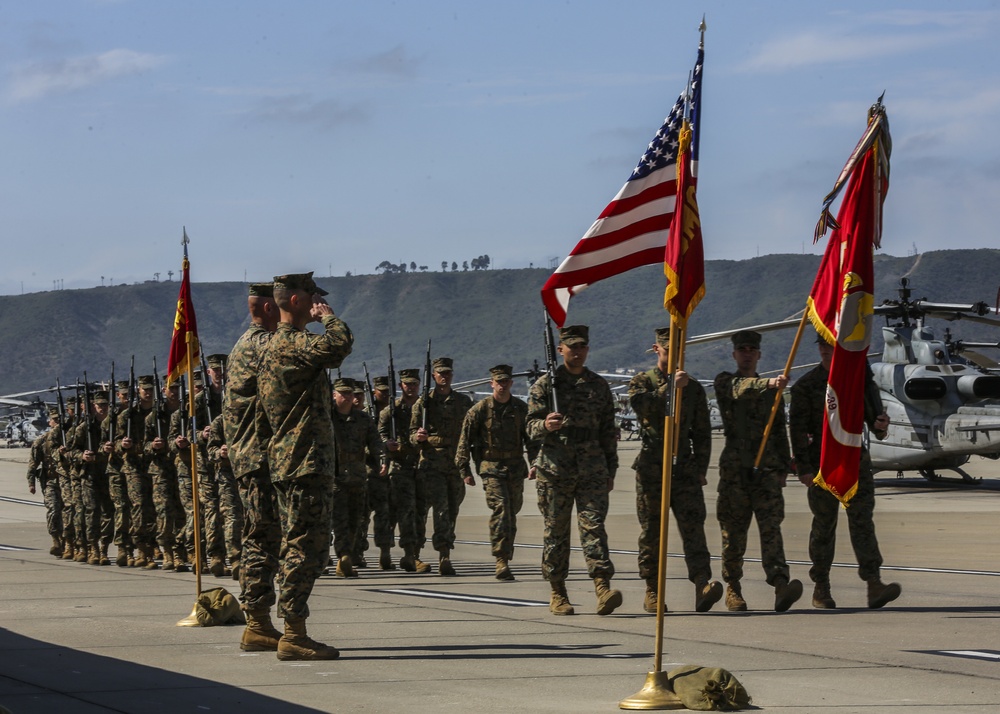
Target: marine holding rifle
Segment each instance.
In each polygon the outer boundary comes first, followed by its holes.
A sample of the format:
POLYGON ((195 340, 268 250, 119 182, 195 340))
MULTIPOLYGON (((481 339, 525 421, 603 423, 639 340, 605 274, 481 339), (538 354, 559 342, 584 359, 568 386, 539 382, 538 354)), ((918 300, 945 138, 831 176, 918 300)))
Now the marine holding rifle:
POLYGON ((557 616, 575 614, 565 587, 569 569, 571 516, 575 502, 581 544, 590 577, 594 579, 598 615, 608 615, 622 604, 622 593, 609 587, 615 571, 610 558, 605 523, 618 462, 613 398, 607 381, 584 366, 590 350, 588 326, 575 325, 561 328, 558 348, 563 363, 555 368, 552 350, 547 350, 548 371, 531 386, 528 404, 528 436, 541 445, 535 462, 539 508, 544 518, 544 541, 542 557, 542 575, 551 585, 550 611, 557 616))
POLYGON ((784 405, 781 401, 759 465, 755 467, 756 458, 775 399, 789 382, 785 375, 767 379, 759 377, 756 370, 760 357, 761 334, 750 330, 741 330, 732 336, 736 373, 723 372, 715 377, 714 387, 723 422, 725 445, 719 459, 720 482, 718 488, 717 513, 722 535, 722 575, 727 584, 726 605, 730 611, 745 611, 748 607, 740 589, 748 531, 752 518, 756 518, 760 534, 762 561, 767 583, 775 589, 774 611, 787 611, 802 595, 802 583, 797 580, 790 580, 790 571, 784 555, 781 525, 784 518, 784 503, 782 491, 792 462, 786 433, 784 405))

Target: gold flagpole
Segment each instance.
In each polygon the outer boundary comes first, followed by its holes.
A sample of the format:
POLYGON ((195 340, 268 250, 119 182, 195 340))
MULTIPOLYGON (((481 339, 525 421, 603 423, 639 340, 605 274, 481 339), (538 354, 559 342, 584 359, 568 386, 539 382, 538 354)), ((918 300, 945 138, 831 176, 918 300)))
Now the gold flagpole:
MULTIPOLYGON (((619 708, 629 710, 668 710, 685 708, 670 685, 667 673, 662 671, 665 601, 664 597, 668 527, 674 446, 674 433, 677 411, 672 407, 665 413, 663 442, 660 521, 657 584, 657 602, 654 665, 653 671, 648 672, 644 685, 640 691, 619 702, 619 708)), ((684 350, 679 338, 680 332, 675 319, 671 315, 668 355, 669 402, 672 406, 677 395, 677 391, 673 376, 677 369, 678 354, 684 350)))
POLYGON ((177 626, 186 626, 193 627, 200 626, 200 622, 196 619, 197 599, 202 591, 201 583, 203 559, 201 549, 200 506, 199 501, 199 487, 197 467, 197 434, 193 432, 195 409, 195 397, 193 361, 193 334, 189 331, 186 336, 188 382, 190 386, 189 393, 188 416, 193 429, 190 435, 190 457, 192 490, 194 553, 195 560, 194 569, 196 577, 196 601, 191 613, 177 623, 177 626))
MULTIPOLYGON (((754 470, 758 469, 762 460, 767 442, 775 420, 779 407, 783 398, 783 390, 778 389, 774 403, 771 410, 756 457, 754 464, 754 470)), ((796 335, 793 342, 784 370, 783 374, 787 379, 790 373, 804 329, 806 323, 808 319, 808 309, 804 311, 803 316, 798 326, 796 335)))

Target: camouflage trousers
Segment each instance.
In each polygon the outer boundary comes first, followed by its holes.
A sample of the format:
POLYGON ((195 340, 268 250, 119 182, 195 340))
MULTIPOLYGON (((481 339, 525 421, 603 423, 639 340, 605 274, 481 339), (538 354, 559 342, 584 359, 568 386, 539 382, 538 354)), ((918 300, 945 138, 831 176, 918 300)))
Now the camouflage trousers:
POLYGON ((608 475, 605 470, 555 478, 548 473, 540 473, 537 483, 538 505, 544 521, 542 572, 544 579, 551 582, 564 582, 569 574, 571 523, 574 503, 577 511, 577 525, 589 576, 611 578, 616 572, 610 558, 605 522, 609 506, 608 475))
POLYGON ((334 480, 333 489, 333 501, 331 513, 334 552, 338 558, 347 555, 353 557, 359 554, 360 544, 360 536, 365 514, 365 482, 363 478, 339 477, 334 480))
POLYGON ((270 610, 276 600, 274 593, 274 579, 278 572, 278 554, 281 548, 281 517, 278 510, 278 499, 269 471, 265 468, 246 475, 237 481, 246 508, 243 521, 243 548, 240 555, 240 597, 245 611, 270 610))
POLYGON ((279 556, 280 566, 280 593, 278 599, 278 616, 284 618, 305 618, 309 616, 308 600, 316 581, 324 571, 329 558, 331 535, 330 527, 333 496, 332 480, 328 474, 310 474, 290 480, 273 482, 284 525, 279 556))
POLYGON ((155 522, 156 518, 152 495, 152 480, 147 473, 127 469, 124 471, 131 510, 130 514, 131 540, 136 547, 152 547, 155 543, 155 522))
POLYGON ((114 518, 114 542, 121 549, 132 548, 133 544, 131 536, 131 505, 128 494, 126 479, 123 473, 116 469, 109 469, 107 473, 110 497, 113 504, 114 518))
MULTIPOLYGON (((367 513, 373 525, 374 544, 378 548, 391 548, 394 544, 395 518, 392 510, 391 481, 388 475, 380 476, 377 470, 368 476, 367 483, 367 513)), ((367 536, 369 518, 366 518, 362 528, 362 536, 366 538, 362 548, 367 550, 367 536)))
POLYGON ((417 556, 426 541, 424 516, 427 510, 425 489, 422 475, 418 472, 416 462, 390 461, 389 471, 391 506, 399 528, 399 544, 406 554, 417 556))
POLYGON ((79 547, 91 542, 88 531, 88 523, 94 520, 93 510, 96 504, 96 500, 93 496, 92 490, 83 477, 77 474, 70 478, 73 506, 73 527, 75 538, 75 544, 79 547), (87 514, 88 502, 92 512, 87 514))
POLYGON ((242 549, 242 537, 245 515, 244 506, 234 474, 230 468, 220 467, 216 474, 218 485, 223 535, 226 549, 230 562, 234 562, 240 560, 242 549))
MULTIPOLYGON (((688 578, 693 583, 710 580, 712 573, 704 525, 707 516, 703 489, 696 475, 685 470, 684 465, 678 465, 672 474, 670 494, 670 507, 681 538, 688 578)), ((640 527, 638 564, 640 577, 645 580, 658 578, 662 500, 662 467, 658 464, 636 470, 636 493, 637 513, 640 527)))
POLYGON ((523 506, 524 479, 513 476, 502 477, 498 476, 481 476, 487 504, 491 511, 489 526, 491 545, 491 553, 494 557, 512 560, 517 530, 517 515, 523 506))
POLYGON ((75 511, 77 502, 72 481, 69 477, 60 475, 58 479, 61 501, 61 512, 62 534, 64 542, 72 543, 76 543, 76 533, 75 529, 76 519, 75 511))
MULTIPOLYGON (((846 509, 850 538, 859 566, 858 574, 862 580, 866 581, 879 577, 882 558, 875 532, 873 517, 875 502, 874 478, 867 457, 863 456, 856 493, 849 502, 846 509)), ((840 501, 828 491, 816 485, 808 487, 808 501, 813 517, 809 540, 809 554, 813 565, 810 571, 811 580, 818 583, 829 583, 829 575, 835 553, 837 520, 841 509, 840 501)))
POLYGON ((155 534, 156 542, 165 553, 173 553, 178 547, 178 537, 184 528, 185 520, 183 506, 180 499, 177 474, 172 468, 153 474, 153 500, 156 517, 156 529, 155 534))
POLYGON ((92 476, 84 474, 74 482, 74 490, 79 492, 79 496, 75 527, 79 543, 93 544, 102 541, 107 545, 111 542, 113 531, 113 509, 108 488, 108 478, 106 474, 96 474, 92 476))
POLYGON ((209 557, 226 558, 226 548, 223 527, 223 519, 221 511, 220 489, 214 473, 206 471, 200 471, 198 485, 199 503, 203 547, 202 552, 209 557))
POLYGON ((58 478, 53 477, 46 480, 41 486, 43 501, 46 513, 46 520, 47 532, 54 538, 62 539, 63 535, 62 513, 63 509, 61 492, 58 478))
POLYGON ((175 549, 183 548, 191 557, 192 562, 194 562, 193 555, 195 551, 193 539, 193 514, 192 483, 190 473, 179 469, 177 473, 178 495, 184 515, 180 521, 180 526, 175 536, 175 549))
POLYGON ((424 482, 425 494, 425 509, 417 515, 426 522, 427 507, 430 508, 433 518, 432 547, 439 552, 446 552, 454 548, 455 536, 455 528, 461 504, 464 500, 466 486, 454 462, 446 462, 440 459, 426 459, 419 462, 418 471, 424 482))
POLYGON ((780 475, 777 471, 763 471, 755 477, 748 469, 720 467, 720 481, 718 489, 717 514, 722 536, 722 576, 726 583, 739 582, 743 576, 743 566, 749 528, 752 519, 756 517, 761 543, 762 566, 766 575, 766 582, 773 586, 778 578, 789 579, 789 568, 785 559, 782 536, 780 527, 784 517, 784 504, 780 475))

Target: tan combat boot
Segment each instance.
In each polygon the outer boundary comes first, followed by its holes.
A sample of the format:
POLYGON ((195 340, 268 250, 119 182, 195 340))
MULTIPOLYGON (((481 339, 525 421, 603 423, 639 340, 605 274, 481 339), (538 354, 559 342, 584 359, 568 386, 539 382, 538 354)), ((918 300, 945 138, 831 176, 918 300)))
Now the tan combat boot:
MULTIPOLYGON (((656 614, 657 610, 658 596, 657 590, 658 586, 658 578, 646 578, 646 587, 643 604, 644 611, 651 614, 656 614)), ((666 608, 663 609, 666 613, 666 608)))
POLYGON ((514 581, 515 578, 510 569, 508 559, 503 557, 498 557, 496 560, 495 576, 497 580, 504 581, 514 581))
POLYGON ((176 565, 174 561, 172 553, 169 548, 162 548, 162 569, 166 571, 171 571, 175 569, 176 565))
POLYGON ((777 578, 774 585, 775 593, 775 600, 774 609, 777 613, 786 611, 801 597, 803 590, 802 582, 794 579, 789 581, 784 578, 777 578))
POLYGON ((695 584, 695 608, 697 612, 701 613, 709 611, 722 597, 723 593, 723 587, 721 583, 717 581, 708 581, 700 578, 695 584))
POLYGON ((836 604, 831 594, 829 582, 816 582, 814 586, 814 591, 812 597, 812 603, 815 608, 822 609, 836 609, 836 604))
POLYGON ((186 551, 182 546, 175 549, 174 556, 174 560, 175 572, 190 572, 190 566, 186 551))
POLYGON ((610 579, 601 577, 594 578, 595 590, 598 602, 596 611, 598 615, 606 615, 610 614, 621 605, 623 600, 621 592, 610 588, 610 579))
POLYGON ((351 557, 348 555, 343 555, 338 559, 335 573, 337 577, 346 578, 352 578, 359 577, 359 575, 353 566, 351 557))
POLYGON ((136 545, 135 550, 135 557, 130 559, 128 567, 145 568, 149 561, 146 546, 142 545, 136 545))
POLYGON ((89 546, 87 563, 91 565, 98 566, 100 565, 100 545, 99 541, 95 541, 89 546))
POLYGON ((209 570, 215 577, 220 578, 230 574, 227 570, 224 560, 221 556, 216 555, 211 557, 210 560, 209 570))
POLYGON ((339 658, 339 651, 333 647, 315 641, 308 637, 306 632, 305 619, 295 619, 286 617, 284 625, 284 635, 279 639, 277 647, 277 658, 282 661, 297 660, 332 660, 339 658))
POLYGON ((245 611, 247 623, 241 639, 240 648, 244 651, 254 652, 259 651, 277 651, 279 642, 282 635, 274 626, 271 620, 269 610, 263 609, 261 610, 249 610, 245 611))
POLYGON ((368 564, 366 559, 363 553, 353 556, 352 557, 352 564, 354 568, 367 568, 368 564))
POLYGON ((155 558, 155 552, 159 549, 155 549, 151 546, 146 546, 144 553, 147 562, 142 567, 147 570, 154 570, 160 568, 155 558))
POLYGON ((128 567, 128 563, 130 556, 128 549, 122 546, 118 546, 118 550, 116 560, 116 565, 119 567, 128 567))
POLYGON ((737 611, 741 612, 747 610, 747 604, 742 595, 741 586, 738 580, 728 584, 725 597, 726 606, 729 611, 737 611))
POLYGON ((564 581, 551 581, 550 612, 555 615, 574 615, 575 611, 569 600, 564 581))
POLYGON ((874 609, 880 608, 899 597, 901 593, 901 586, 897 583, 883 584, 878 576, 868 581, 867 588, 868 607, 874 609))
POLYGON ((88 558, 88 553, 86 545, 79 543, 75 544, 75 554, 73 558, 74 561, 83 563, 87 562, 88 558))
POLYGON ((71 541, 67 539, 64 543, 62 555, 62 559, 67 560, 73 560, 75 554, 73 545, 71 541))
POLYGON ((232 574, 232 580, 239 582, 240 578, 241 562, 239 557, 230 559, 230 567, 232 574))
POLYGON ((440 550, 439 570, 439 574, 443 576, 455 576, 456 572, 450 560, 449 554, 450 550, 440 550))
POLYGON ((61 558, 64 546, 60 537, 56 536, 52 536, 52 546, 49 550, 50 554, 58 558, 61 558))
POLYGON ((100 550, 100 566, 109 566, 111 562, 108 555, 109 543, 102 543, 100 550))
POLYGON ((396 569, 396 566, 392 563, 391 549, 388 547, 384 547, 380 549, 379 566, 381 570, 391 571, 396 569))

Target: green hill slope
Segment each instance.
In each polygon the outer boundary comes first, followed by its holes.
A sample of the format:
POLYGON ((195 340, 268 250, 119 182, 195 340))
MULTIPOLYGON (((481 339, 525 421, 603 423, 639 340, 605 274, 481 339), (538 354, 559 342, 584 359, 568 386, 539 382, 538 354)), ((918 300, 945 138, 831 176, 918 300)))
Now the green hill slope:
MULTIPOLYGON (((320 279, 336 312, 350 325, 356 336, 355 351, 344 364, 343 374, 360 377, 364 360, 373 374, 385 373, 388 342, 393 344, 397 368, 422 366, 427 340, 432 339, 434 356, 447 355, 456 359, 456 381, 484 376, 489 366, 506 361, 523 370, 542 357, 542 313, 539 290, 551 271, 542 268, 461 272, 370 275, 320 279)), ((0 394, 51 386, 57 377, 71 383, 86 370, 90 379, 106 379, 113 358, 119 375, 126 374, 130 356, 136 354, 137 373, 151 372, 153 354, 165 371, 178 288, 176 281, 0 297, 0 394)), ((709 261, 706 266, 706 296, 692 317, 689 335, 784 319, 800 314, 820 261, 819 255, 772 255, 744 261, 709 261)), ((647 368, 653 329, 668 323, 661 303, 665 283, 660 266, 649 266, 594 285, 573 299, 569 322, 592 325, 591 367, 601 370, 647 368)), ((995 301, 1000 280, 1000 250, 933 251, 916 257, 876 256, 876 304, 895 297, 900 277, 908 276, 916 296, 943 302, 995 301)), ((245 287, 242 283, 195 284, 192 289, 200 334, 207 352, 227 352, 247 326, 245 287)), ((730 364, 730 344, 722 342, 690 348, 686 367, 706 379, 730 364)), ((765 336, 761 370, 783 367, 794 333, 790 330, 765 336)), ((967 323, 948 324, 957 338, 997 340, 997 331, 967 323)), ((810 330, 801 350, 801 361, 811 361, 815 354, 810 330)), ((881 349, 881 337, 877 331, 873 349, 881 349)))

